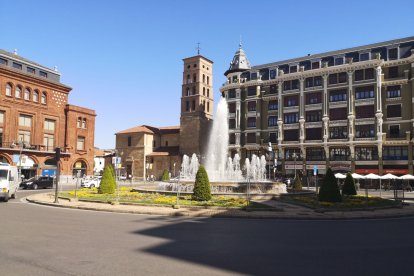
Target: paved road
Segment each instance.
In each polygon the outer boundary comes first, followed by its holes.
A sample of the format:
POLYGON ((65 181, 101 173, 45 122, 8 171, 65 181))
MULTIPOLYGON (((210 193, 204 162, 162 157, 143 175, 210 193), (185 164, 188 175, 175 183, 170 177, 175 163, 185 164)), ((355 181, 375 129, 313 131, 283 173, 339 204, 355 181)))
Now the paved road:
MULTIPOLYGON (((2 222, 0 229, 0 275, 236 275, 413 275, 412 257, 414 250, 414 218, 382 220, 334 221, 304 221, 223 219, 205 218, 195 219, 107 213, 64 209, 27 204, 19 199, 0 204, 0 215, 2 222)), ((22 197, 31 193, 31 191, 21 191, 18 196, 22 197)))

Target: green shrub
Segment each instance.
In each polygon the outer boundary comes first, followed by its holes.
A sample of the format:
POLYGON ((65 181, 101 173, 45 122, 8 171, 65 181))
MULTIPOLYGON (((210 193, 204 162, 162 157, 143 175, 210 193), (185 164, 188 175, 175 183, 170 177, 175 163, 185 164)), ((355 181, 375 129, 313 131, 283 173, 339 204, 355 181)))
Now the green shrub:
POLYGON ((196 176, 196 178, 193 191, 192 199, 198 201, 207 201, 211 199, 211 192, 209 180, 208 175, 203 165, 201 165, 198 170, 196 176))
POLYGON ((169 171, 166 169, 165 168, 163 172, 162 179, 160 179, 164 182, 168 182, 170 179, 169 175, 169 171))
POLYGON ((342 188, 342 195, 357 195, 355 184, 354 180, 351 174, 351 173, 348 172, 346 176, 346 178, 344 184, 342 188))
POLYGON ((337 183, 337 180, 334 175, 331 169, 329 167, 328 169, 320 187, 318 198, 319 201, 328 202, 340 202, 342 201, 342 197, 337 183))
POLYGON ((104 169, 102 178, 100 183, 99 192, 101 194, 112 194, 114 193, 116 188, 116 184, 114 170, 112 166, 113 165, 106 165, 104 169))
POLYGON ((294 181, 293 186, 293 190, 296 192, 298 192, 302 190, 302 176, 301 172, 298 172, 294 181))

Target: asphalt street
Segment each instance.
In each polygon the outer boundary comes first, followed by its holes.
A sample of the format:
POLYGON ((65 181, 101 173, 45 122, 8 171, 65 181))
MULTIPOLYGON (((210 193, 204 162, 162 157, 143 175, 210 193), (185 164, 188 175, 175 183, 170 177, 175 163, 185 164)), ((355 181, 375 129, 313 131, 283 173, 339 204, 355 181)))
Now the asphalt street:
POLYGON ((166 217, 98 212, 55 208, 26 203, 23 198, 34 191, 20 191, 16 200, 11 200, 7 203, 0 202, 0 215, 2 222, 0 229, 0 275, 7 275, 412 275, 413 271, 412 261, 414 249, 414 218, 406 218, 379 220, 319 221, 270 220, 166 217))

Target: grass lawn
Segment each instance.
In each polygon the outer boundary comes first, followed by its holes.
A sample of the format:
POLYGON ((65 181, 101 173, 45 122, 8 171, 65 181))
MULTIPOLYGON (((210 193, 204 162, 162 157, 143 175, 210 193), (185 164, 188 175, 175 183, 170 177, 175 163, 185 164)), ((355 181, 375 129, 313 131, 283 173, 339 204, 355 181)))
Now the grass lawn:
POLYGON ((318 202, 316 195, 300 195, 294 196, 284 196, 279 199, 282 201, 288 203, 296 204, 308 207, 314 209, 337 210, 351 210, 371 208, 380 208, 400 206, 401 202, 381 198, 377 197, 370 197, 366 198, 365 196, 350 196, 344 197, 342 202, 335 203, 327 202, 318 202))
MULTIPOLYGON (((122 203, 156 205, 171 206, 177 204, 177 199, 176 195, 168 195, 156 193, 151 193, 131 192, 131 188, 121 187, 119 191, 119 202, 122 203)), ((216 207, 239 208, 269 208, 268 206, 251 201, 249 207, 247 201, 243 198, 223 196, 213 196, 210 201, 204 201, 200 202, 191 200, 191 195, 183 195, 179 197, 178 205, 183 206, 209 206, 216 207)), ((77 198, 83 200, 106 202, 112 202, 116 201, 117 193, 111 194, 99 194, 96 188, 92 189, 88 189, 84 188, 77 191, 77 198)), ((59 192, 60 197, 75 198, 75 191, 59 192)))

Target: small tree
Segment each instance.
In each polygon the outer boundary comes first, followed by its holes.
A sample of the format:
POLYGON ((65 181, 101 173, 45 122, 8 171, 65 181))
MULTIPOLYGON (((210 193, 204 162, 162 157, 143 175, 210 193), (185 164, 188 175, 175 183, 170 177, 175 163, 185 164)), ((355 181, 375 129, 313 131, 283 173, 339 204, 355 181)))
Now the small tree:
POLYGON ((302 190, 302 176, 301 172, 298 172, 295 179, 294 178, 293 189, 295 192, 298 192, 302 190))
POLYGON ((339 188, 337 184, 337 181, 331 169, 329 167, 324 178, 322 182, 322 185, 319 192, 318 199, 319 201, 330 202, 340 202, 342 201, 342 197, 339 188))
POLYGON ((99 193, 102 194, 112 194, 114 193, 116 188, 116 184, 114 172, 112 165, 106 165, 104 169, 102 178, 100 184, 99 189, 99 193))
POLYGON ((166 169, 165 168, 163 172, 162 179, 160 179, 164 182, 168 182, 170 179, 169 175, 169 171, 166 169))
POLYGON ((354 180, 350 172, 348 172, 346 176, 346 178, 344 184, 342 188, 342 195, 355 195, 357 194, 354 180))
POLYGON ((200 166, 197 172, 193 192, 192 199, 198 201, 207 201, 211 199, 211 192, 209 180, 208 175, 203 165, 200 165, 200 166))

